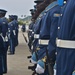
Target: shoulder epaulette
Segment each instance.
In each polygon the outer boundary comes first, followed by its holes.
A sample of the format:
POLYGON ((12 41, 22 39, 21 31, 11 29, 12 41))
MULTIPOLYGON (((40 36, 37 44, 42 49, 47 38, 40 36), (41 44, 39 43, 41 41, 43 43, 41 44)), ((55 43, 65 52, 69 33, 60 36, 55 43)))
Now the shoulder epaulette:
POLYGON ((57 1, 54 1, 56 2, 52 2, 47 8, 46 6, 45 12, 47 12, 54 7, 58 5, 57 1))

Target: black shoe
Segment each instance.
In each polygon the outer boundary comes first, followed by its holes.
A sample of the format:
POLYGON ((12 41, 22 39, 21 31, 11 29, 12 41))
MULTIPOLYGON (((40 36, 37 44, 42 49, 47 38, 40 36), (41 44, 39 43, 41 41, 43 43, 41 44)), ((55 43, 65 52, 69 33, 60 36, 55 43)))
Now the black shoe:
POLYGON ((36 65, 36 64, 33 66, 28 66, 28 70, 29 69, 33 71, 35 71, 36 65))
POLYGON ((8 55, 15 55, 12 53, 8 53, 8 55))
POLYGON ((8 72, 6 71, 4 72, 2 73, 5 74, 8 72))
POLYGON ((33 56, 27 56, 28 59, 32 57, 33 56))
POLYGON ((32 74, 33 75, 38 75, 35 70, 32 74))

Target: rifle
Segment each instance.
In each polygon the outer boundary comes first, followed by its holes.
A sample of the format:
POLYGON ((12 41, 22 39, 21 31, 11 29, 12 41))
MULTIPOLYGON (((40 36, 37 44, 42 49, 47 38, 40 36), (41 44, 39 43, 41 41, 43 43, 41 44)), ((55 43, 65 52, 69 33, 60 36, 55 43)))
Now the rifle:
POLYGON ((28 43, 26 36, 23 34, 23 31, 22 34, 26 43, 28 43))
POLYGON ((52 65, 51 61, 52 62, 49 57, 47 48, 46 50, 47 59, 48 63, 48 67, 49 75, 53 75, 54 73, 52 65))

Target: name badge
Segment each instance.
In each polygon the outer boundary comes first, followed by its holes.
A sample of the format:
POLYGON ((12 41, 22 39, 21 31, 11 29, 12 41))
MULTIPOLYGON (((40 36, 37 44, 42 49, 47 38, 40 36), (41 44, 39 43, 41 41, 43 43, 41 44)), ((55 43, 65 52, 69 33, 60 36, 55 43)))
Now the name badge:
POLYGON ((54 17, 60 17, 61 15, 62 14, 54 13, 54 17))

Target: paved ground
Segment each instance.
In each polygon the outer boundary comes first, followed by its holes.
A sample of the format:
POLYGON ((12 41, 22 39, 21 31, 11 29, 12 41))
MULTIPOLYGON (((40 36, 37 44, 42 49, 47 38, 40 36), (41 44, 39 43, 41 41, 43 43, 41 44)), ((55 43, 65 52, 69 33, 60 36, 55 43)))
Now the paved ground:
MULTIPOLYGON (((19 34, 19 45, 20 46, 16 47, 16 51, 15 55, 8 55, 8 73, 4 75, 32 75, 32 71, 28 70, 28 65, 32 65, 29 63, 29 60, 27 58, 28 55, 30 55, 30 53, 26 44, 23 37, 21 31, 19 34)), ((26 33, 25 35, 27 35, 26 33)))

